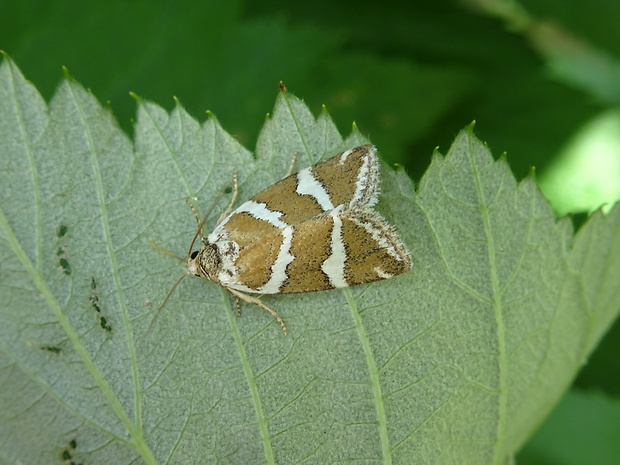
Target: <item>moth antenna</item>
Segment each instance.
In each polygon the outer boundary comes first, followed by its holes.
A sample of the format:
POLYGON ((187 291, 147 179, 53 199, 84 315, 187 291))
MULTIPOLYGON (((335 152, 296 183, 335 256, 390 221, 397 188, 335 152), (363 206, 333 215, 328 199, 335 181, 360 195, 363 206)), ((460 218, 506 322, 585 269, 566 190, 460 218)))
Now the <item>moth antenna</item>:
POLYGON ((180 261, 185 262, 185 260, 174 254, 156 245, 153 239, 151 239, 150 242, 153 247, 160 252, 172 257, 180 261))
POLYGON ((202 231, 202 227, 204 224, 204 220, 198 224, 198 226, 197 231, 192 240, 188 250, 188 255, 187 253, 188 258, 191 256, 193 247, 195 242, 199 235, 203 240, 202 231))
MULTIPOLYGON (((186 199, 186 202, 189 206, 194 214, 198 225, 197 228, 197 232, 192 241, 189 248, 188 253, 188 258, 191 256, 192 250, 196 240, 199 235, 204 242, 204 238, 202 234, 202 229, 206 221, 217 204, 225 192, 220 192, 211 205, 204 217, 200 221, 200 217, 194 206, 186 199)), ((228 206, 225 213, 226 214, 230 212, 232 206, 236 200, 238 188, 237 183, 237 176, 235 171, 234 173, 234 181, 233 196, 231 202, 228 206)), ((216 224, 216 225, 220 223, 221 220, 224 215, 221 215, 216 224)))
MULTIPOLYGON (((151 245, 157 250, 180 261, 185 262, 191 257, 192 249, 199 235, 203 241, 202 229, 207 219, 222 196, 223 196, 224 192, 220 192, 213 202, 205 215, 201 220, 197 211, 193 205, 186 199, 186 202, 193 212, 197 222, 197 231, 192 240, 187 255, 188 259, 183 259, 176 255, 156 245, 153 239, 150 240, 151 245)), ((181 278, 180 277, 170 290, 162 303, 157 309, 155 315, 146 332, 149 333, 156 322, 162 310, 175 290, 181 282, 189 275, 185 273, 181 278)), ((237 194, 237 187, 236 172, 234 178, 234 187, 233 200, 231 204, 235 201, 237 194)))
MULTIPOLYGON (((189 274, 185 274, 181 276, 168 293, 161 305, 157 309, 154 317, 149 326, 147 330, 148 335, 155 324, 162 310, 177 287, 189 274)), ((182 258, 181 261, 185 261, 182 258)))
POLYGON ((198 223, 197 231, 193 238, 189 247, 188 254, 187 253, 188 259, 191 255, 192 249, 199 235, 204 242, 204 238, 202 234, 202 229, 205 223, 217 202, 221 198, 222 194, 220 194, 213 203, 211 207, 210 207, 205 215, 202 220, 200 220, 197 212, 193 206, 186 199, 186 201, 194 213, 195 216, 198 223))
POLYGON ((216 226, 218 226, 224 218, 230 214, 233 206, 237 198, 238 192, 238 179, 237 172, 233 170, 233 194, 231 200, 226 209, 220 216, 216 222, 216 226))
POLYGON ((294 152, 288 169, 283 179, 291 175, 293 172, 298 154, 297 152, 294 152))

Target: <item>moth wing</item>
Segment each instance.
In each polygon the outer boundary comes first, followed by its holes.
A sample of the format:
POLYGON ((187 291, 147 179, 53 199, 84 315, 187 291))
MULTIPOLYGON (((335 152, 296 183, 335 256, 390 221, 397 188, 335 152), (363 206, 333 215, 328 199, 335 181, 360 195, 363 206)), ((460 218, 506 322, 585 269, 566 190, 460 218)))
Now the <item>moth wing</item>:
POLYGON ((295 259, 287 265, 285 278, 278 287, 277 292, 282 293, 308 292, 343 287, 385 279, 408 271, 411 267, 409 252, 395 230, 376 212, 358 209, 339 208, 296 225, 288 253, 295 259))
POLYGON ((380 187, 379 164, 375 147, 369 144, 348 150, 317 164, 293 174, 270 186, 253 197, 250 202, 265 204, 268 211, 281 213, 280 220, 288 225, 298 225, 309 219, 342 205, 351 208, 371 207, 376 203, 380 187))
MULTIPOLYGON (((236 261, 237 273, 236 281, 243 286, 230 286, 248 292, 268 294, 304 292, 334 288, 321 266, 330 253, 331 232, 334 223, 329 214, 321 214, 298 225, 267 231, 257 240, 243 242, 236 261)), ((238 231, 232 231, 231 239, 239 241, 238 231)))
POLYGON ((209 244, 235 244, 234 248, 237 254, 233 262, 225 265, 227 273, 218 279, 224 286, 246 292, 259 292, 272 276, 272 270, 282 250, 285 238, 284 229, 288 235, 292 233, 292 227, 279 222, 277 213, 266 210, 264 205, 248 201, 232 213, 206 237, 209 244))
POLYGON ((223 220, 208 237, 209 242, 234 241, 238 247, 239 253, 234 263, 235 273, 222 282, 225 286, 243 291, 267 294, 317 291, 386 279, 411 269, 409 253, 396 232, 378 213, 368 209, 376 203, 379 190, 379 167, 375 146, 365 145, 344 152, 313 166, 287 177, 264 190, 240 206, 223 220))
POLYGON ((401 274, 410 270, 411 264, 410 254, 396 230, 378 212, 366 210, 354 209, 350 210, 344 210, 341 216, 343 221, 342 234, 343 241, 347 246, 346 276, 348 285, 352 285, 389 278, 401 274))
POLYGON ((321 185, 325 187, 330 194, 332 209, 340 205, 352 208, 372 207, 377 203, 380 187, 379 164, 376 147, 367 144, 343 152, 310 168, 314 176, 321 185))

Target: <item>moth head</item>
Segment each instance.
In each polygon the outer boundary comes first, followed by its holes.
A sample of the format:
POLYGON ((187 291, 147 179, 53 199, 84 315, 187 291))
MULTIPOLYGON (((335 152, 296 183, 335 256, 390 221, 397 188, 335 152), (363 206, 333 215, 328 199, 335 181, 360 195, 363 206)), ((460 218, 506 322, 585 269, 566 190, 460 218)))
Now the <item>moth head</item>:
POLYGON ((188 268, 188 273, 197 276, 202 276, 202 273, 200 272, 198 260, 197 259, 200 251, 195 251, 191 253, 186 262, 187 270, 188 268))
MULTIPOLYGON (((159 251, 176 259, 185 262, 188 272, 179 278, 170 290, 162 303, 157 310, 147 332, 152 328, 160 313, 174 291, 184 278, 191 274, 209 279, 212 279, 218 269, 220 262, 215 246, 207 243, 202 235, 202 229, 205 222, 212 210, 222 194, 220 194, 214 202, 212 206, 202 220, 198 222, 197 230, 189 246, 187 257, 185 260, 178 256, 156 245, 152 239, 150 241, 152 246, 159 251), (199 251, 192 251, 195 243, 198 237, 201 237, 204 245, 199 251)), ((195 214, 197 220, 199 220, 199 216, 191 203, 185 200, 195 214)))
POLYGON ((219 269, 220 261, 217 251, 216 245, 206 243, 200 250, 192 252, 188 257, 186 261, 186 265, 188 270, 188 273, 199 277, 203 277, 212 280, 219 269))

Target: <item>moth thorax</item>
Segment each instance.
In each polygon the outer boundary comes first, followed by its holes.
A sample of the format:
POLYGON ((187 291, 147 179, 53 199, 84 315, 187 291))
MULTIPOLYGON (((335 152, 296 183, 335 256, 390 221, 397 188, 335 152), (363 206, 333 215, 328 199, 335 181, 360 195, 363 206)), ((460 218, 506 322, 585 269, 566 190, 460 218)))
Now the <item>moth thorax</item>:
POLYGON ((186 265, 189 273, 197 276, 204 277, 208 279, 214 279, 221 268, 221 262, 220 253, 215 244, 209 244, 207 243, 198 251, 193 252, 186 262, 186 265))

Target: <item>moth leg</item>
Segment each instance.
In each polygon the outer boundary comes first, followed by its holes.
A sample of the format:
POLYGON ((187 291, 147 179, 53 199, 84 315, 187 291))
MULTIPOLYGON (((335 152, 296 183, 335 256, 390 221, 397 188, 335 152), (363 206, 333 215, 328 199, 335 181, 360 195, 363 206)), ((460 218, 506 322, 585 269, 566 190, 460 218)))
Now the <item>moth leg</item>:
POLYGON ((239 291, 229 288, 226 289, 236 297, 239 298, 249 303, 252 303, 266 310, 277 320, 286 336, 287 330, 285 325, 283 321, 277 313, 277 312, 263 304, 260 299, 243 293, 239 291))
POLYGON ((238 296, 235 296, 235 301, 237 312, 237 316, 240 317, 241 315, 241 310, 240 301, 238 296))
POLYGON ((297 156, 297 152, 295 152, 292 157, 291 162, 289 166, 288 170, 283 179, 289 176, 293 173, 293 171, 295 164, 297 156))
POLYGON ((232 198, 230 202, 225 211, 221 214, 216 223, 216 226, 220 224, 222 220, 230 214, 233 206, 237 198, 238 192, 238 182, 237 173, 235 170, 233 173, 233 193, 232 198))

